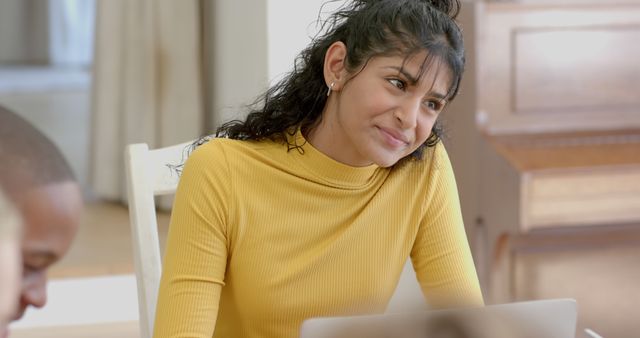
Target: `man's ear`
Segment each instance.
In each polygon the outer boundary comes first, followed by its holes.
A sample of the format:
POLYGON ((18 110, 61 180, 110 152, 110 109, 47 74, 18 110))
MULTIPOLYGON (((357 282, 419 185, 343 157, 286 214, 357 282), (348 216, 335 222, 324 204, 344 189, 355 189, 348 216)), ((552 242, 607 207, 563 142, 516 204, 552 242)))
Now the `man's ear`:
POLYGON ((330 45, 326 52, 324 62, 324 76, 327 87, 332 87, 331 91, 339 91, 342 87, 347 79, 348 72, 345 67, 347 52, 347 47, 343 42, 337 41, 330 45))

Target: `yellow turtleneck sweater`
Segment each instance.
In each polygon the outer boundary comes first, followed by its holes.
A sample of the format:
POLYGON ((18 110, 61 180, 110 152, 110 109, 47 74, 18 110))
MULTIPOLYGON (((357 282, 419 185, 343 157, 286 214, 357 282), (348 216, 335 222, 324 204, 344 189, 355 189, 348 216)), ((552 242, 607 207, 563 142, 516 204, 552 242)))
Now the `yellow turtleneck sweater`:
POLYGON ((483 301, 463 225, 454 177, 445 149, 441 144, 425 151, 425 158, 391 168, 372 166, 355 168, 336 162, 315 149, 298 133, 296 140, 302 147, 288 150, 287 144, 265 141, 259 142, 215 139, 197 149, 186 163, 177 193, 173 210, 156 313, 154 337, 228 337, 297 338, 302 320, 312 317, 383 312, 395 288, 405 262, 410 255, 426 300, 432 308, 459 305, 481 305, 483 301))

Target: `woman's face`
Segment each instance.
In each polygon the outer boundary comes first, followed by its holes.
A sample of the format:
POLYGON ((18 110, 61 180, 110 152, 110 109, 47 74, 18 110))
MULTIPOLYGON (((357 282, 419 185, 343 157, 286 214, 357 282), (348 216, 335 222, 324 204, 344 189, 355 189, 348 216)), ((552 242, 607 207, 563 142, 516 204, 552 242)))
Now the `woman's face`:
POLYGON ((450 72, 436 59, 426 63, 426 67, 422 72, 428 53, 424 51, 407 58, 403 56, 381 56, 371 58, 361 71, 345 77, 346 81, 334 92, 330 94, 320 123, 312 134, 319 142, 310 139, 312 144, 329 156, 340 162, 354 166, 363 166, 374 164, 384 167, 392 166, 401 159, 409 155, 425 142, 430 135, 433 126, 446 103, 445 99, 451 82, 450 72))

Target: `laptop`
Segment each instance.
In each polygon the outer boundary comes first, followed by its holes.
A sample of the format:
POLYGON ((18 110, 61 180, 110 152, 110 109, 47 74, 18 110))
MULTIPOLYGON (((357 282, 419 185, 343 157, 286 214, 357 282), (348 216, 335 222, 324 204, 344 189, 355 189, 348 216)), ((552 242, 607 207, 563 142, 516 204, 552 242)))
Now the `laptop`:
POLYGON ((342 317, 321 317, 308 319, 302 323, 300 338, 344 338, 351 337, 374 338, 439 338, 443 337, 470 338, 574 338, 576 333, 577 307, 575 299, 552 299, 544 300, 520 302, 473 308, 425 311, 417 313, 403 313, 342 317))

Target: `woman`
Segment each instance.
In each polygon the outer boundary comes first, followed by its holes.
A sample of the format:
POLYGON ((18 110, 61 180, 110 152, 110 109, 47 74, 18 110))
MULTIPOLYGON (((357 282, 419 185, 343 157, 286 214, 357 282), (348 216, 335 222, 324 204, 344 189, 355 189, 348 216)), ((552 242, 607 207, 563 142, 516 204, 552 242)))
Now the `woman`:
POLYGON ((7 327, 12 318, 17 307, 20 293, 21 259, 20 258, 20 240, 19 233, 20 219, 17 212, 9 203, 2 192, 0 190, 0 338, 4 338, 8 337, 8 332, 7 327))
POLYGON ((406 259, 410 256, 427 302, 433 307, 481 305, 483 301, 464 230, 453 173, 446 153, 439 139, 438 116, 457 93, 464 64, 461 32, 454 20, 460 5, 457 0, 354 0, 333 14, 321 34, 300 55, 294 71, 264 94, 261 106, 250 113, 245 121, 231 121, 217 130, 220 137, 197 148, 186 163, 174 205, 156 314, 155 337, 297 337, 301 322, 308 317, 383 312, 394 291, 406 259))

